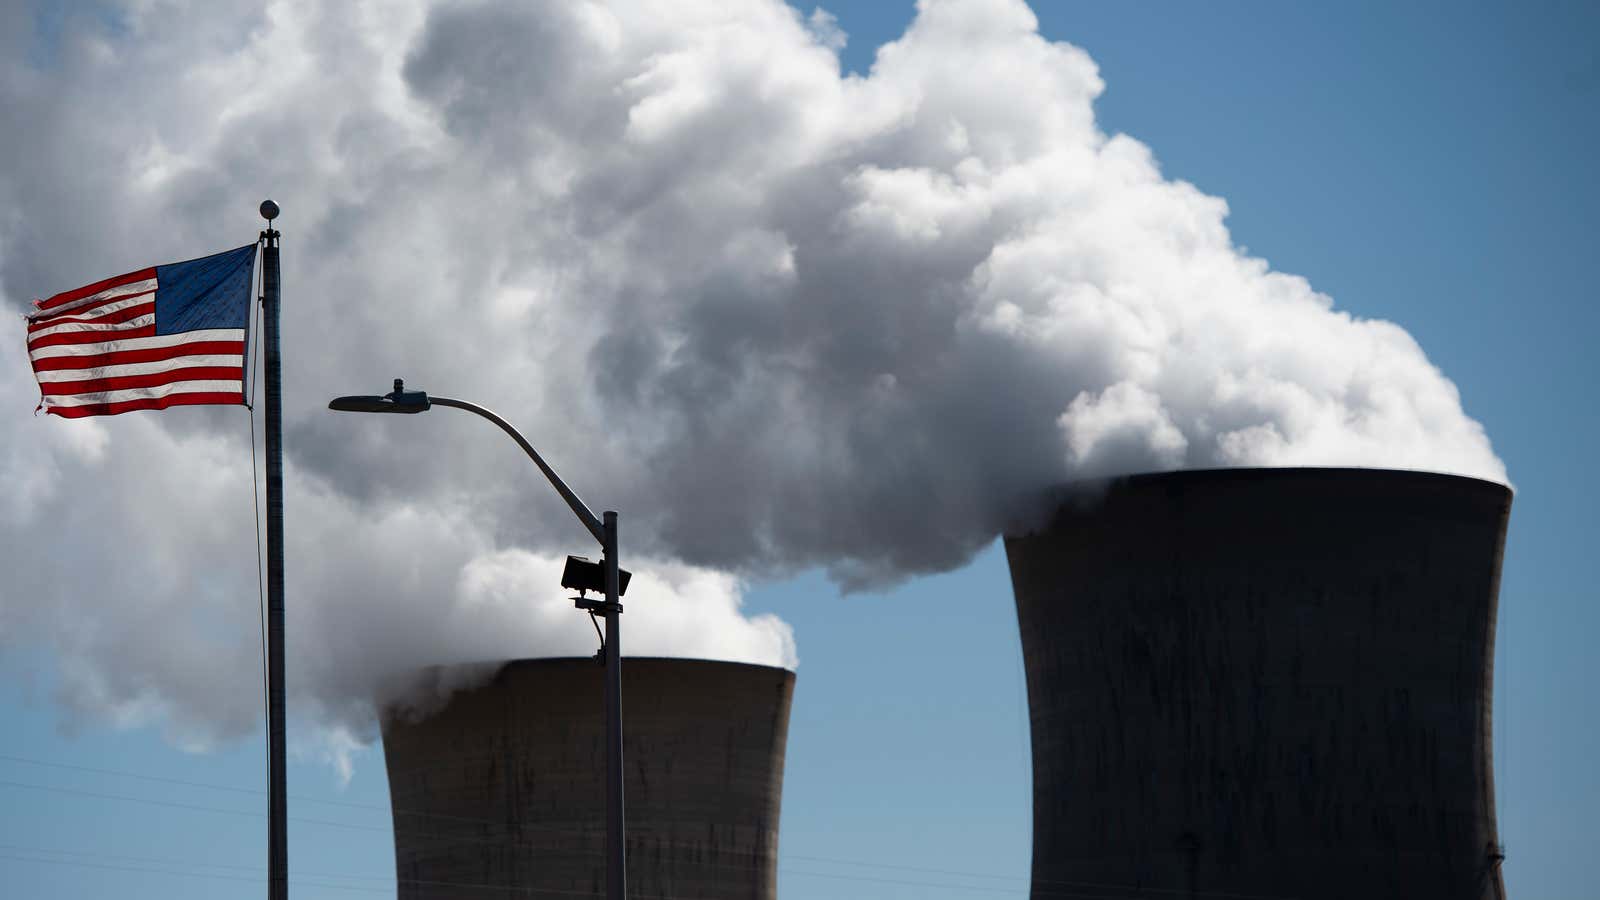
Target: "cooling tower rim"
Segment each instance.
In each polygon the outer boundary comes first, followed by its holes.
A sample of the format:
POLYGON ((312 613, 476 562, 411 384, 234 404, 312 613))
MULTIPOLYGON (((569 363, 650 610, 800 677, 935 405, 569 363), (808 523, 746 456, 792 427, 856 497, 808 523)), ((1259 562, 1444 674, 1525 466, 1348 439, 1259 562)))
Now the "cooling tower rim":
MULTIPOLYGON (((513 667, 522 668, 544 665, 561 665, 588 664, 600 667, 593 656, 552 656, 548 657, 526 657, 471 660, 422 666, 417 671, 433 673, 455 670, 494 668, 496 672, 513 667)), ((795 670, 784 667, 738 661, 691 657, 630 655, 624 654, 621 659, 625 667, 630 662, 659 662, 689 665, 695 667, 705 666, 741 668, 784 672, 794 676, 795 670)))
POLYGON ((1065 481, 1036 493, 1033 506, 1020 512, 1002 534, 1008 540, 1042 532, 1061 510, 1087 501, 1091 507, 1103 498, 1124 492, 1164 488, 1181 490, 1189 486, 1216 488, 1233 482, 1257 488, 1272 482, 1333 487, 1343 482, 1370 490, 1388 485, 1395 489, 1451 496, 1462 502, 1500 508, 1503 517, 1511 506, 1515 490, 1507 484, 1470 476, 1414 469, 1300 466, 1296 467, 1229 467, 1133 473, 1065 481))
MULTIPOLYGON (((693 657, 629 655, 625 653, 621 658, 624 665, 630 662, 662 662, 666 663, 745 668, 749 669, 779 671, 794 675, 794 670, 785 667, 729 660, 723 660, 693 657)), ((500 660, 504 666, 518 666, 578 661, 593 664, 599 667, 593 656, 558 656, 556 657, 528 657, 500 660)))
POLYGON ((1123 483, 1134 484, 1158 481, 1169 483, 1187 480, 1201 480, 1211 482, 1233 479, 1260 480, 1274 478, 1302 478, 1315 475, 1331 479, 1347 478, 1368 481, 1383 479, 1421 484, 1454 485, 1465 490, 1475 490, 1510 496, 1516 491, 1510 484, 1473 476, 1419 469, 1343 466, 1241 466, 1140 472, 1065 481, 1047 489, 1047 493, 1055 494, 1107 487, 1123 483))
MULTIPOLYGON (((426 717, 436 711, 439 704, 458 693, 475 690, 501 683, 519 673, 535 672, 541 668, 569 671, 585 666, 592 667, 598 676, 604 669, 593 656, 555 656, 545 657, 504 658, 420 665, 412 671, 416 688, 410 698, 384 704, 379 711, 380 725, 387 735, 392 721, 426 717)), ((623 655, 624 677, 627 678, 628 663, 667 663, 679 671, 720 672, 724 681, 776 676, 776 681, 790 691, 797 678, 795 671, 784 667, 734 661, 681 657, 623 655)))

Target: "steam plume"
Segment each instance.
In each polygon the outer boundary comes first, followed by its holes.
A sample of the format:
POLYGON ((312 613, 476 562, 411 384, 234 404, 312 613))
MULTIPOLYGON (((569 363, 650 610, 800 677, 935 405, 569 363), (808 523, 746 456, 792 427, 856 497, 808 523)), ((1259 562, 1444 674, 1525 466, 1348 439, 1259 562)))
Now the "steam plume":
MULTIPOLYGON (((370 736, 370 702, 405 695, 400 674, 421 663, 491 654, 590 653, 588 627, 553 589, 555 560, 588 542, 517 450, 481 422, 445 411, 402 422, 325 413, 329 395, 382 390, 390 380, 487 404, 518 424, 593 505, 621 510, 626 564, 649 575, 629 608, 634 650, 794 663, 784 624, 739 612, 739 581, 821 565, 848 588, 959 566, 1015 519, 1040 488, 1071 478, 1180 467, 1325 464, 1423 468, 1504 480, 1505 470, 1451 385, 1400 326, 1345 315, 1299 277, 1276 272, 1232 244, 1223 200, 1164 176, 1145 144, 1098 129, 1092 105, 1103 84, 1085 51, 1042 39, 1020 0, 929 0, 864 77, 840 76, 838 21, 769 1, 359 5, 282 0, 260 13, 256 4, 130 5, 115 18, 69 19, 44 52, 25 21, 0 31, 0 119, 15 165, 1 174, 0 285, 8 305, 110 273, 248 241, 251 209, 268 192, 283 205, 289 481, 292 688, 325 723, 370 736)), ((189 411, 90 423, 25 420, 32 392, 22 353, 0 341, 2 418, 0 530, 13 579, 0 594, 0 641, 52 646, 73 708, 165 724, 179 740, 202 742, 250 729, 255 629, 244 427, 234 411, 189 411)))

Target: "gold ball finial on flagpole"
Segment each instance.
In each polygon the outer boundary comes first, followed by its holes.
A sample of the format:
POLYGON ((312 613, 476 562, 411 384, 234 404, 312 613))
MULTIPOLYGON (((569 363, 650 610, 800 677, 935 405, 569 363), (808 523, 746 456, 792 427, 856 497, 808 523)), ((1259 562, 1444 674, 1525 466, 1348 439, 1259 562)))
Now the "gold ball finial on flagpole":
POLYGON ((276 218, 279 214, 280 210, 277 204, 273 201, 269 199, 262 202, 259 209, 262 216, 270 222, 276 218))

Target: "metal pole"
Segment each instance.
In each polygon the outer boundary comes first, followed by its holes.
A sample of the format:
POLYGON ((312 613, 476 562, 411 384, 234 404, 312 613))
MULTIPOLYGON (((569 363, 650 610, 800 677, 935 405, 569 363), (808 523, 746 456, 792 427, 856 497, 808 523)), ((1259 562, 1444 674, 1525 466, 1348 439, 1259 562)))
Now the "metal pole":
POLYGON ((626 869, 621 702, 620 603, 618 549, 618 514, 614 511, 604 511, 603 538, 606 605, 605 675, 606 681, 605 707, 607 722, 607 892, 609 900, 626 900, 626 869))
POLYGON ((269 789, 269 900, 287 900, 286 784, 285 775, 284 581, 281 415, 281 362, 279 324, 280 292, 279 235, 269 218, 267 230, 263 231, 263 317, 265 377, 265 431, 267 518, 267 610, 269 789))

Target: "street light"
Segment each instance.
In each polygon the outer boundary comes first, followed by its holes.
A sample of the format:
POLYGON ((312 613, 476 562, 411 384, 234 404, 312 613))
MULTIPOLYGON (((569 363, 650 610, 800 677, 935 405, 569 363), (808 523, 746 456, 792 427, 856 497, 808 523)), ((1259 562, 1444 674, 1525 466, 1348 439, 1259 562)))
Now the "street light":
POLYGON ((625 864, 619 620, 622 609, 620 599, 630 575, 618 567, 617 538, 617 512, 605 511, 599 519, 548 465, 521 433, 494 412, 471 402, 429 395, 422 391, 405 391, 402 379, 394 379, 393 391, 386 395, 354 395, 335 398, 328 404, 331 410, 340 411, 397 414, 417 414, 439 405, 469 411, 495 423, 518 443, 602 547, 603 557, 599 564, 580 557, 569 557, 562 581, 563 587, 604 592, 603 602, 577 598, 576 607, 605 616, 606 630, 603 642, 606 676, 605 694, 607 766, 607 895, 614 900, 626 900, 625 864))

